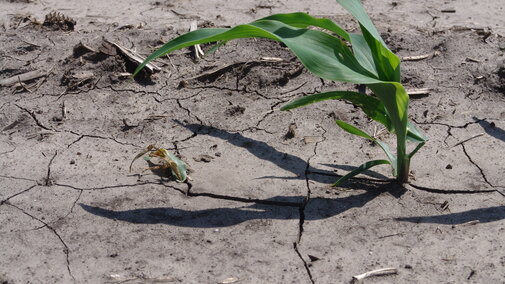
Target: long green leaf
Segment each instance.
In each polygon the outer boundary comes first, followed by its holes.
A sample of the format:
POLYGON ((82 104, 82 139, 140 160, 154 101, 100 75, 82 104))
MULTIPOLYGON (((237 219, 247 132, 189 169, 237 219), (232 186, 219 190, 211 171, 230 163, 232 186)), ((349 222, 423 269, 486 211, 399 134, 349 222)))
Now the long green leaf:
MULTIPOLYGON (((329 92, 314 94, 302 97, 294 100, 281 107, 281 110, 285 111, 301 107, 322 101, 329 100, 340 99, 348 101, 359 107, 372 119, 382 124, 390 131, 395 130, 391 125, 391 121, 381 101, 374 97, 351 91, 332 91, 329 92)), ((413 123, 409 122, 407 124, 407 139, 410 141, 420 143, 428 140, 418 129, 413 123)))
POLYGON ((259 20, 273 20, 278 21, 290 26, 298 28, 306 28, 312 26, 321 28, 332 32, 343 38, 344 40, 349 41, 351 40, 349 34, 343 29, 331 20, 324 18, 319 18, 313 17, 305 13, 299 12, 283 14, 277 14, 265 17, 259 20))
POLYGON ((413 157, 418 151, 423 145, 424 147, 425 142, 421 142, 421 144, 420 142, 412 152, 408 154, 409 159, 413 157))
POLYGON ((345 122, 340 120, 336 120, 336 124, 340 127, 347 132, 351 133, 351 134, 359 136, 372 141, 373 141, 377 140, 371 136, 358 128, 349 124, 345 122))
POLYGON ((352 134, 368 139, 377 143, 386 154, 388 158, 393 169, 393 175, 396 176, 397 170, 397 158, 395 154, 391 151, 388 145, 380 140, 373 137, 361 130, 347 123, 340 120, 336 120, 336 124, 344 130, 352 134))
POLYGON ((371 84, 380 82, 373 74, 361 66, 345 43, 339 39, 324 32, 315 30, 296 28, 278 21, 270 20, 259 20, 252 23, 244 25, 240 25, 230 29, 202 29, 191 32, 178 37, 170 41, 152 54, 136 69, 135 74, 149 62, 172 51, 197 44, 221 41, 226 41, 237 38, 256 37, 267 38, 283 42, 299 59, 309 71, 322 78, 330 80, 343 81, 361 84, 371 84))
POLYGON ((389 118, 388 118, 383 105, 377 98, 356 92, 348 91, 332 91, 328 92, 310 95, 296 99, 281 107, 281 110, 288 110, 300 107, 321 101, 333 99, 340 99, 348 101, 359 107, 372 119, 386 126, 391 124, 389 118))
POLYGON ((361 65, 372 73, 379 78, 379 75, 374 61, 374 57, 370 48, 366 40, 362 34, 356 34, 352 33, 354 34, 350 34, 352 49, 356 58, 361 65))
POLYGON ((363 35, 367 42, 368 46, 371 50, 375 66, 380 79, 384 81, 391 81, 400 82, 400 61, 398 57, 390 51, 372 22, 365 10, 360 0, 335 0, 357 19, 360 25, 363 35))
POLYGON ((375 160, 364 163, 352 171, 338 179, 333 185, 334 186, 338 186, 342 183, 364 171, 377 165, 385 164, 389 164, 391 163, 387 160, 375 160))
POLYGON ((408 122, 407 125, 407 139, 410 141, 420 143, 426 142, 428 140, 424 134, 416 127, 416 125, 410 122, 408 122))
POLYGON ((364 39, 363 35, 357 34, 349 34, 334 22, 325 18, 319 18, 313 17, 305 13, 301 13, 282 14, 277 14, 263 18, 262 20, 275 20, 294 27, 305 28, 312 26, 324 29, 334 33, 341 37, 352 45, 352 49, 356 58, 360 65, 377 77, 379 76, 375 67, 373 57, 365 39, 364 39))
POLYGON ((365 29, 369 31, 370 34, 385 45, 379 33, 372 22, 365 10, 360 0, 336 0, 339 4, 351 14, 365 29))
POLYGON ((383 102, 385 107, 394 127, 396 133, 401 136, 406 140, 406 130, 408 119, 408 110, 409 98, 407 93, 404 88, 400 83, 392 82, 383 82, 383 83, 367 85, 379 99, 383 102))

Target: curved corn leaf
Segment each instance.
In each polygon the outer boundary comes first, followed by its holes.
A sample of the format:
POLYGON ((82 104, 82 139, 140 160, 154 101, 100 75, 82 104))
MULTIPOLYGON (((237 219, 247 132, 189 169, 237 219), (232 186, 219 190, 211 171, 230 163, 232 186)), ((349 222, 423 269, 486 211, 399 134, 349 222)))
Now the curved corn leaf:
POLYGON ((367 29, 360 25, 365 39, 371 52, 373 59, 379 78, 383 81, 387 81, 400 82, 400 61, 398 57, 389 50, 382 40, 383 39, 379 40, 371 35, 367 29))
POLYGON ((336 124, 344 130, 352 134, 368 139, 377 143, 386 154, 389 160, 393 170, 393 175, 396 176, 397 170, 397 158, 395 154, 393 154, 393 153, 387 144, 373 137, 361 130, 347 123, 340 120, 336 120, 336 124))
POLYGON ((313 17, 305 13, 299 13, 281 14, 277 14, 263 18, 262 20, 275 20, 294 27, 301 28, 306 28, 310 26, 318 27, 334 33, 350 43, 351 43, 353 52, 355 57, 362 67, 363 67, 370 72, 377 78, 378 74, 374 64, 374 60, 370 49, 363 35, 357 34, 349 34, 334 22, 325 18, 319 18, 313 17))
POLYGON ((217 28, 209 29, 201 29, 180 36, 170 41, 152 54, 136 69, 134 75, 138 73, 146 64, 154 59, 179 49, 197 44, 212 42, 225 41, 238 38, 256 37, 267 38, 283 42, 299 59, 306 68, 316 75, 324 79, 349 82, 360 84, 371 84, 380 82, 375 75, 360 65, 349 48, 339 39, 324 32, 315 30, 297 28, 274 20, 259 20, 248 24, 240 25, 230 29, 217 28))
POLYGON ((407 140, 414 142, 421 143, 425 142, 428 140, 416 126, 416 125, 410 122, 408 122, 407 125, 407 140))
POLYGON ((345 122, 340 120, 336 120, 336 124, 344 130, 349 133, 368 139, 372 141, 376 141, 376 139, 371 136, 363 131, 354 126, 351 125, 345 122))
POLYGON ((358 20, 364 37, 371 51, 376 69, 380 79, 384 81, 391 81, 400 82, 400 61, 398 57, 389 50, 365 10, 360 0, 335 0, 358 20))
POLYGON ((389 118, 388 118, 383 105, 377 98, 365 95, 357 92, 349 91, 332 91, 328 92, 310 95, 296 99, 281 107, 281 110, 288 110, 300 107, 321 101, 333 99, 340 99, 348 101, 359 107, 372 119, 386 126, 391 124, 389 118))
MULTIPOLYGON (((350 102, 359 107, 372 119, 382 124, 390 131, 394 130, 389 115, 385 110, 384 105, 380 100, 374 97, 351 91, 331 91, 329 92, 314 94, 302 97, 294 100, 281 107, 281 110, 285 111, 301 107, 325 100, 342 99, 350 102)), ((427 139, 418 129, 415 125, 408 121, 407 126, 407 139, 410 141, 420 143, 426 141, 427 139)))
POLYGON ((378 40, 384 45, 385 45, 379 33, 372 22, 365 10, 360 0, 336 0, 339 4, 353 16, 372 36, 378 40))
POLYGON ((411 156, 414 156, 421 147, 425 145, 424 144, 427 142, 421 142, 421 144, 420 142, 412 152, 408 154, 409 159, 413 157, 411 156))
POLYGON ((372 52, 366 40, 362 34, 356 34, 352 33, 354 34, 350 34, 352 49, 356 58, 361 65, 376 76, 379 77, 372 53, 372 52))
POLYGON ((273 20, 278 21, 290 26, 298 28, 306 28, 312 26, 322 28, 332 32, 341 37, 346 41, 350 41, 351 39, 348 33, 334 22, 328 19, 324 18, 319 18, 313 17, 305 13, 299 12, 283 14, 277 14, 265 17, 260 20, 273 20))
POLYGON ((384 83, 373 84, 367 85, 379 99, 383 102, 388 114, 389 119, 390 118, 396 134, 402 136, 402 139, 406 139, 406 130, 408 119, 408 111, 409 97, 403 86, 399 83, 395 82, 382 82, 384 83))
POLYGON ((334 186, 338 186, 342 183, 353 177, 366 170, 377 165, 385 164, 389 164, 391 163, 387 160, 374 160, 365 163, 361 165, 354 170, 340 178, 332 185, 334 186))

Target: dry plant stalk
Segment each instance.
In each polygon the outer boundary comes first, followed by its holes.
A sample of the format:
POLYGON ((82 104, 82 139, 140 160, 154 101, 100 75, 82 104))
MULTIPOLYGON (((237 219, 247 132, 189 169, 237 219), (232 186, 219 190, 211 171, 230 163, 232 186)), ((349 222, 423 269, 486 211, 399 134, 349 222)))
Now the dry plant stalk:
POLYGON ((354 276, 353 275, 353 279, 356 283, 356 281, 360 281, 366 278, 378 276, 390 275, 395 274, 398 272, 396 268, 383 268, 379 269, 366 272, 365 273, 354 276))

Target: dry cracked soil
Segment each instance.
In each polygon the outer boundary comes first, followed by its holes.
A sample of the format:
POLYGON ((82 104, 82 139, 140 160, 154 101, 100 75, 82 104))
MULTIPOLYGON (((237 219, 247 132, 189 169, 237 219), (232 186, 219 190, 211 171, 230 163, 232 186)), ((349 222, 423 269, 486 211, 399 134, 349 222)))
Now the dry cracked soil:
POLYGON ((383 268, 396 268, 396 274, 366 278, 364 283, 505 283, 505 38, 505 3, 501 0, 478 1, 392 0, 363 1, 366 8, 391 49, 402 58, 403 84, 412 92, 409 117, 426 133, 430 140, 412 160, 410 184, 401 187, 388 181, 390 169, 379 167, 340 187, 330 187, 334 180, 365 161, 383 157, 379 147, 343 132, 335 124, 335 118, 348 121, 391 142, 394 138, 369 121, 354 105, 339 101, 328 101, 283 113, 278 108, 296 97, 328 90, 357 88, 351 85, 321 80, 309 74, 283 45, 265 40, 247 39, 232 41, 204 59, 194 60, 192 50, 181 50, 155 61, 161 71, 142 74, 133 81, 128 75, 137 65, 127 52, 145 56, 168 40, 187 31, 194 20, 201 27, 223 27, 246 22, 274 13, 302 11, 331 18, 348 30, 357 31, 356 23, 333 1, 264 0, 260 1, 201 0, 122 1, 0 0, 0 283, 348 283, 357 274, 383 268), (139 159, 128 172, 133 157, 151 143, 176 153, 191 166, 191 184, 177 183, 164 171, 142 171, 150 165, 139 159), (421 88, 428 93, 415 95, 421 88))

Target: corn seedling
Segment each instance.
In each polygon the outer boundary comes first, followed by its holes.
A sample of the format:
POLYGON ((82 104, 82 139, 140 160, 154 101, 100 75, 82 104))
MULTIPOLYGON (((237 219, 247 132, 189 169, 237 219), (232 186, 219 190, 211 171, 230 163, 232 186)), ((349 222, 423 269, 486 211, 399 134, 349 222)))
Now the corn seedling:
POLYGON ((184 161, 183 161, 178 158, 173 154, 162 148, 157 148, 153 145, 149 145, 147 148, 135 156, 130 165, 129 170, 131 172, 134 161, 143 156, 149 154, 143 158, 147 161, 154 157, 156 157, 164 161, 162 165, 150 167, 143 171, 151 170, 166 169, 170 169, 171 174, 175 178, 177 182, 183 182, 191 178, 187 174, 187 166, 184 161))
POLYGON ((172 51, 202 43, 216 42, 218 47, 230 40, 240 38, 266 38, 284 43, 310 72, 323 79, 366 85, 373 93, 373 96, 351 91, 334 91, 310 95, 294 100, 280 109, 288 110, 325 100, 336 99, 345 100, 361 108, 370 118, 383 125, 390 132, 396 134, 396 153, 392 152, 387 144, 357 128, 338 119, 335 123, 347 132, 370 140, 378 144, 386 154, 387 159, 369 161, 337 180, 336 185, 376 165, 387 164, 391 165, 393 174, 400 183, 408 182, 410 159, 424 145, 427 140, 414 125, 408 121, 409 96, 400 82, 400 59, 390 51, 364 9, 360 0, 337 0, 359 23, 362 34, 348 33, 331 20, 324 18, 317 18, 304 13, 275 14, 250 23, 236 26, 232 28, 211 28, 196 30, 180 36, 168 42, 149 56, 136 70, 135 75, 149 62, 172 51), (407 140, 418 144, 411 152, 407 152, 407 140))

